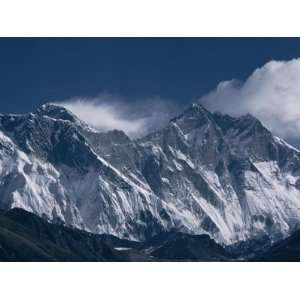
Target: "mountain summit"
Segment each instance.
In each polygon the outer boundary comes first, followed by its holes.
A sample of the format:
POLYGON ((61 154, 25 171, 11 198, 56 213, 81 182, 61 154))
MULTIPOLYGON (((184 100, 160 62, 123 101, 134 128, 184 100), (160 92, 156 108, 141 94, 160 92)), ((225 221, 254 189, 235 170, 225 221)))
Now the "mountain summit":
POLYGON ((250 115, 235 118, 217 113, 212 113, 198 104, 194 104, 179 116, 171 120, 166 127, 137 140, 131 140, 123 131, 114 130, 106 133, 95 131, 66 109, 54 104, 45 104, 34 113, 23 115, 0 115, 0 208, 6 210, 16 207, 22 208, 54 223, 60 223, 96 233, 112 234, 120 238, 143 241, 164 232, 173 230, 188 234, 207 234, 217 242, 226 245, 263 238, 275 241, 285 238, 300 227, 300 155, 299 151, 273 135, 260 121, 250 115))

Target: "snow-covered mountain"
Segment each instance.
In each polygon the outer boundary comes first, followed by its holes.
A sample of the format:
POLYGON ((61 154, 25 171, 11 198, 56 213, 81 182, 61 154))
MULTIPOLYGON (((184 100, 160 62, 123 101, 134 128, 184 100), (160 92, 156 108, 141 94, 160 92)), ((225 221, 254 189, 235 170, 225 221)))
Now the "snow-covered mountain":
POLYGON ((249 115, 236 118, 208 111, 198 104, 194 104, 181 115, 170 121, 166 127, 138 140, 132 140, 122 131, 99 132, 91 128, 63 107, 52 104, 45 104, 33 113, 22 115, 0 115, 0 208, 7 209, 18 207, 25 209, 53 222, 60 222, 96 233, 105 233, 133 240, 145 240, 161 232, 174 230, 191 234, 208 234, 218 242, 227 245, 266 236, 274 241, 287 237, 300 226, 300 152, 271 133, 256 119, 249 115))

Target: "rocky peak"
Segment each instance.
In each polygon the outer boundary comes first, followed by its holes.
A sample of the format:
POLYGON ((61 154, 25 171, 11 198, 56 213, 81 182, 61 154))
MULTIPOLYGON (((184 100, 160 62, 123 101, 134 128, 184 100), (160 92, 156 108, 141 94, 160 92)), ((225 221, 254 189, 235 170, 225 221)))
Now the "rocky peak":
POLYGON ((37 109, 36 114, 40 116, 47 116, 54 119, 59 119, 73 122, 77 122, 78 120, 78 118, 71 112, 65 108, 59 105, 52 103, 48 103, 44 104, 37 109))
POLYGON ((170 121, 173 122, 177 124, 180 128, 184 134, 187 134, 196 129, 197 129, 210 122, 211 117, 211 113, 205 109, 202 105, 195 103, 193 103, 190 107, 185 110, 182 114, 175 118, 170 121))
POLYGON ((233 131, 235 135, 245 134, 244 133, 248 132, 248 134, 266 134, 270 133, 268 129, 264 127, 262 123, 255 117, 249 113, 241 116, 239 117, 233 117, 219 112, 215 112, 214 114, 213 112, 213 118, 217 125, 223 133, 224 134, 233 133, 233 131))
POLYGON ((108 143, 118 144, 122 144, 127 143, 131 141, 129 137, 126 135, 124 131, 115 129, 107 132, 99 133, 99 137, 101 136, 103 140, 107 142, 108 143))

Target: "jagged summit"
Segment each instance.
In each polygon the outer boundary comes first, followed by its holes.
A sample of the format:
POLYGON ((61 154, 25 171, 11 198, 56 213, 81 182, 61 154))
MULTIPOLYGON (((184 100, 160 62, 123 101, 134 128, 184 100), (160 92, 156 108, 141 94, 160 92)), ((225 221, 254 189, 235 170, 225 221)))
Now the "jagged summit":
POLYGON ((193 103, 187 107, 182 114, 181 114, 170 121, 175 121, 184 117, 186 118, 191 117, 199 118, 204 117, 214 117, 230 119, 233 121, 240 120, 246 120, 259 121, 258 119, 251 114, 250 113, 246 113, 246 114, 234 117, 219 111, 211 112, 211 111, 207 109, 200 103, 193 103))
POLYGON ((183 114, 189 113, 193 113, 197 114, 202 113, 200 114, 205 113, 210 113, 202 104, 194 102, 195 103, 193 103, 187 108, 183 114))
POLYGON ((256 126, 256 128, 267 131, 267 130, 257 118, 252 115, 248 113, 244 115, 235 117, 219 112, 211 112, 199 103, 193 103, 180 115, 169 122, 176 123, 183 132, 184 134, 188 134, 197 129, 204 127, 218 127, 225 135, 228 130, 233 130, 238 129, 240 133, 243 131, 247 130, 251 127, 256 126))
POLYGON ((183 118, 193 117, 198 118, 211 114, 205 107, 198 103, 193 103, 185 109, 182 114, 170 120, 171 122, 175 122, 183 118))
POLYGON ((75 122, 79 120, 72 112, 60 105, 55 103, 45 103, 36 110, 36 114, 40 115, 41 116, 47 116, 56 119, 66 120, 68 121, 75 122))
POLYGON ((259 130, 266 132, 270 132, 269 131, 257 118, 252 115, 248 113, 247 114, 235 117, 225 114, 223 114, 219 112, 216 112, 212 114, 213 118, 217 124, 224 134, 226 134, 228 130, 236 130, 240 133, 251 128, 255 128, 259 130))
POLYGON ((98 133, 99 131, 95 128, 91 126, 84 121, 79 118, 68 109, 58 103, 45 103, 36 110, 35 114, 39 116, 45 116, 51 118, 55 120, 68 121, 78 128, 79 131, 84 131, 94 133, 98 133))

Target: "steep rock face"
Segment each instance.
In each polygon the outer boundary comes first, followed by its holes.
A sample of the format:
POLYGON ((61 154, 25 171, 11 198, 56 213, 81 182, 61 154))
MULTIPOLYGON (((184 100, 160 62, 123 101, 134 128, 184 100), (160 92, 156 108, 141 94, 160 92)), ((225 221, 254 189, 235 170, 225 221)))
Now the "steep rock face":
POLYGON ((91 128, 67 110, 56 105, 45 104, 34 113, 23 115, 0 115, 0 207, 4 209, 18 207, 28 210, 54 222, 61 222, 96 233, 105 233, 135 240, 144 240, 164 231, 174 230, 192 234, 208 234, 218 242, 225 244, 266 236, 275 241, 287 236, 299 227, 300 213, 300 155, 298 151, 273 135, 256 119, 249 115, 237 118, 210 112, 195 103, 181 115, 170 121, 168 126, 141 139, 132 140, 121 131, 99 132, 91 128))
POLYGON ((299 166, 299 152, 278 138, 273 136, 258 120, 249 115, 238 118, 233 118, 216 114, 212 114, 198 105, 194 105, 181 116, 171 121, 169 129, 146 138, 147 142, 166 155, 168 163, 161 163, 160 173, 162 178, 167 178, 163 193, 165 198, 169 198, 181 213, 185 212, 188 221, 194 221, 187 226, 197 232, 201 228, 213 235, 217 240, 226 243, 231 243, 235 240, 245 240, 265 234, 275 240, 287 235, 299 225, 299 188, 298 184, 299 166), (168 170, 172 171, 169 176, 168 170), (174 197, 178 202, 173 201, 174 197))
POLYGON ((86 126, 82 126, 78 119, 70 121, 67 110, 55 120, 54 112, 55 107, 48 105, 52 118, 47 115, 46 107, 43 108, 43 114, 32 114, 25 116, 4 116, 1 120, 1 141, 2 147, 0 156, 1 162, 1 185, 0 189, 1 205, 4 209, 15 207, 26 209, 50 220, 58 221, 94 232, 105 232, 121 236, 128 236, 134 239, 141 239, 144 235, 143 230, 148 230, 146 224, 140 224, 141 229, 137 230, 133 220, 138 219, 140 212, 149 211, 151 216, 155 214, 154 208, 157 201, 150 191, 141 188, 122 175, 119 171, 98 155, 88 143, 87 139, 82 133, 91 130, 86 126))

